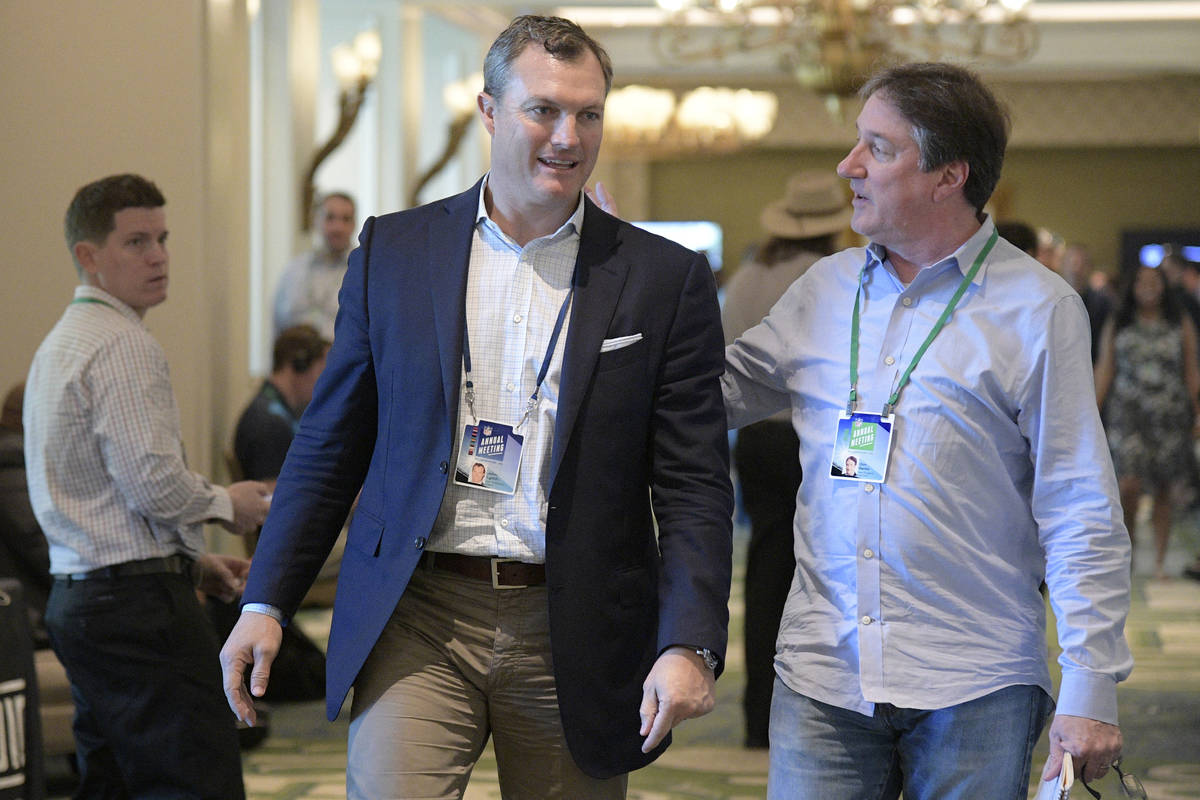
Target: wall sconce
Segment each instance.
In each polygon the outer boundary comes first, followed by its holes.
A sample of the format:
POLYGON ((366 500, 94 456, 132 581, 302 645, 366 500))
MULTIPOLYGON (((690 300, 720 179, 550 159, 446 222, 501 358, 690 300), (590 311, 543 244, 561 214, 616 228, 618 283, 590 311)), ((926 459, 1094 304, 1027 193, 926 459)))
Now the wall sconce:
POLYGON ((436 161, 413 181, 408 198, 408 208, 416 207, 420 203, 419 196, 424 187, 454 158, 474 119, 477 108, 477 96, 483 90, 484 80, 481 72, 447 85, 443 91, 443 102, 454 114, 448 130, 447 140, 442 152, 436 161))
POLYGON ((606 104, 605 116, 606 140, 621 148, 648 148, 652 150, 730 150, 762 139, 773 127, 778 112, 778 102, 774 93, 744 89, 698 87, 677 100, 670 90, 631 85, 611 91, 606 104))
POLYGON ((376 76, 382 52, 380 35, 375 29, 359 32, 351 44, 343 43, 336 46, 331 55, 333 71, 341 87, 339 97, 339 118, 334 133, 313 155, 304 178, 300 212, 301 230, 306 233, 311 229, 315 191, 314 175, 323 161, 340 146, 353 127, 368 88, 376 76))

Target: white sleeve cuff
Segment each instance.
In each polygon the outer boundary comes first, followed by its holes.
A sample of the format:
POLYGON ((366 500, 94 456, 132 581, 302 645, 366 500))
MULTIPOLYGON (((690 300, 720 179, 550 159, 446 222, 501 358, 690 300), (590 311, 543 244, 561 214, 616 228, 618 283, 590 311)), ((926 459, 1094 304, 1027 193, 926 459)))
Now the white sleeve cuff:
POLYGON ((1114 725, 1118 725, 1116 682, 1110 676, 1077 669, 1064 669, 1055 713, 1059 714, 1089 718, 1114 725))
POLYGON ((263 603, 246 603, 242 608, 243 613, 247 612, 261 614, 269 616, 274 619, 282 625, 284 622, 283 615, 281 610, 271 605, 263 603))

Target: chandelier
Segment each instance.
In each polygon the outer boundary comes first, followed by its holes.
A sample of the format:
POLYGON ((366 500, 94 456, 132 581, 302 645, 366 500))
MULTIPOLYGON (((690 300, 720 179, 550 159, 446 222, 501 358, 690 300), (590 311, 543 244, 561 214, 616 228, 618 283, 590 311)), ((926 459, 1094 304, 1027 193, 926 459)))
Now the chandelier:
POLYGON ((696 151, 718 152, 730 151, 760 140, 773 129, 778 109, 778 99, 772 92, 704 86, 693 89, 677 99, 672 90, 636 85, 630 85, 610 91, 605 108, 605 142, 620 148, 633 147, 642 152, 660 150, 665 152, 696 151))
POLYGON ((668 15, 666 24, 653 32, 659 56, 669 64, 722 60, 733 54, 765 50, 777 52, 781 67, 817 93, 845 97, 853 94, 875 66, 885 61, 966 59, 994 63, 1015 63, 1031 57, 1037 46, 1037 30, 1026 13, 1030 0, 656 0, 668 15))

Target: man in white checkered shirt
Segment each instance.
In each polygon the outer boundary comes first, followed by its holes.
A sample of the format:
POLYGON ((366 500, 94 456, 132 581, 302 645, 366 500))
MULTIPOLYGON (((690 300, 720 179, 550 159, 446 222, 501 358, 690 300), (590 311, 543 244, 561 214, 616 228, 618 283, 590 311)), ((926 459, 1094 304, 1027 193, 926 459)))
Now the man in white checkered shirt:
POLYGON ((492 739, 501 794, 507 798, 618 800, 626 795, 627 776, 665 751, 674 725, 710 711, 727 641, 732 496, 720 385, 723 343, 713 275, 705 257, 608 215, 582 192, 598 154, 612 66, 603 48, 567 19, 524 15, 499 35, 485 59, 479 118, 492 140, 490 171, 472 189, 419 208, 366 220, 342 287, 333 347, 282 470, 243 597, 243 612, 221 653, 230 705, 247 723, 255 720, 252 698, 264 693, 283 628, 323 561, 361 487, 342 562, 327 653, 327 714, 335 717, 353 685, 347 771, 347 797, 461 797, 485 743, 492 739))
POLYGON ((166 299, 168 268, 164 198, 154 184, 136 175, 114 175, 80 188, 66 214, 66 237, 81 283, 66 311, 37 351, 28 377, 24 415, 27 479, 35 514, 48 539, 54 581, 45 618, 54 650, 68 671, 76 707, 74 730, 80 779, 79 796, 186 796, 225 800, 244 797, 235 722, 222 701, 216 639, 193 588, 232 601, 240 592, 249 563, 243 559, 205 553, 202 524, 214 520, 236 534, 252 532, 264 521, 268 506, 266 485, 249 481, 218 488, 186 467, 176 405, 163 350, 141 323, 146 311, 166 299))

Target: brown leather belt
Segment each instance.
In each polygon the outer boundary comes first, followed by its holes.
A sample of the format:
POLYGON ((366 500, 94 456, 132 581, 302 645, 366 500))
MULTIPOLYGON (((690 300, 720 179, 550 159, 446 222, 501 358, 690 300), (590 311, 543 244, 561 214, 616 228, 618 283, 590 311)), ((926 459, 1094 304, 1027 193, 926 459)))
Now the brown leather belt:
POLYGON ((494 589, 515 589, 545 584, 546 580, 544 565, 523 562, 509 558, 470 556, 452 553, 426 551, 422 557, 422 561, 428 568, 447 571, 472 579, 491 583, 494 589))

